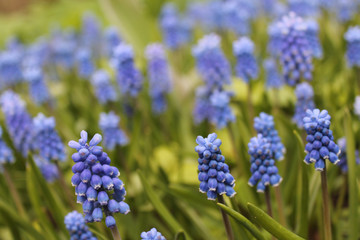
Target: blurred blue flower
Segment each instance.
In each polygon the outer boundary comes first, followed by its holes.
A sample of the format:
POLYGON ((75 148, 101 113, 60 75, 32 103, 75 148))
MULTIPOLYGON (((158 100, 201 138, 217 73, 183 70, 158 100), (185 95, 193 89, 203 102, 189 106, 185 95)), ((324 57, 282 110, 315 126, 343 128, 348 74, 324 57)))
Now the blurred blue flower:
POLYGON ((85 78, 85 79, 89 78, 94 71, 94 65, 93 61, 91 57, 91 52, 86 48, 82 48, 78 50, 76 56, 76 62, 78 74, 81 78, 85 78))
POLYGON ((153 101, 152 104, 152 111, 158 114, 164 112, 167 108, 165 96, 172 90, 172 80, 170 75, 170 71, 163 46, 160 44, 155 43, 147 46, 145 53, 146 57, 148 61, 148 66, 147 66, 149 77, 149 91, 153 101))
POLYGON ((40 105, 45 103, 50 102, 51 99, 49 91, 47 86, 44 80, 44 75, 42 70, 40 66, 34 65, 36 66, 29 66, 24 69, 24 78, 29 84, 29 93, 32 99, 35 103, 35 104, 40 105))
POLYGON ((307 27, 304 21, 294 13, 290 12, 287 16, 284 16, 279 24, 282 34, 282 48, 280 54, 280 61, 282 65, 284 78, 287 83, 292 86, 299 82, 302 77, 307 80, 312 80, 312 72, 313 68, 312 63, 312 52, 309 44, 305 36, 306 28, 307 27))
POLYGON ((325 109, 321 111, 318 109, 310 110, 309 108, 306 112, 306 117, 303 118, 304 123, 304 127, 307 133, 305 151, 307 154, 304 160, 305 164, 315 163, 315 170, 323 171, 325 167, 325 159, 329 160, 331 163, 336 164, 339 162, 338 156, 341 152, 339 146, 335 143, 330 127, 331 121, 330 123, 331 117, 325 109))
POLYGON ((233 188, 235 184, 235 179, 230 173, 228 165, 225 162, 225 157, 221 153, 220 146, 222 143, 220 139, 217 139, 217 135, 213 133, 209 134, 207 138, 203 138, 202 136, 198 136, 196 140, 197 145, 195 149, 199 156, 198 161, 199 165, 198 166, 199 173, 198 178, 200 182, 200 186, 199 190, 203 193, 207 193, 208 200, 216 200, 217 196, 225 194, 230 197, 233 197, 236 193, 233 188))
POLYGON ((132 46, 122 43, 116 47, 114 51, 113 56, 112 63, 114 68, 116 69, 118 85, 120 89, 122 94, 131 96, 132 97, 136 97, 142 89, 143 85, 143 78, 139 70, 135 67, 134 60, 134 55, 133 51, 132 46))
POLYGON ((71 180, 72 185, 75 186, 75 193, 77 196, 77 202, 82 204, 86 222, 100 222, 103 218, 104 213, 106 217, 105 221, 108 227, 114 227, 114 220, 108 217, 119 212, 123 214, 126 214, 130 212, 130 208, 124 201, 126 193, 123 182, 118 178, 120 174, 119 170, 116 167, 110 166, 111 161, 107 154, 103 152, 102 147, 96 145, 102 141, 102 136, 99 134, 95 134, 88 144, 88 135, 86 131, 81 131, 81 137, 78 142, 74 141, 69 141, 69 146, 77 150, 77 152, 72 155, 72 158, 75 163, 72 168, 74 174, 71 180))
POLYGON ((104 32, 104 50, 107 57, 111 58, 114 50, 116 46, 118 46, 122 41, 121 37, 118 32, 116 28, 117 27, 112 26, 107 28, 106 28, 104 32))
POLYGON ((81 38, 82 46, 86 48, 91 49, 95 56, 99 55, 100 46, 101 42, 101 27, 99 22, 96 16, 90 12, 85 12, 82 19, 82 31, 81 38))
POLYGON ((21 54, 17 51, 11 51, 7 50, 9 51, 4 51, 0 53, 0 81, 1 79, 0 87, 3 88, 7 86, 12 86, 22 81, 23 78, 22 74, 21 63, 21 58, 22 58, 21 54))
POLYGON ((85 222, 84 216, 76 211, 72 211, 66 215, 64 221, 66 228, 69 232, 71 240, 96 240, 97 238, 93 236, 92 232, 90 231, 85 222))
POLYGON ((45 114, 39 113, 33 120, 33 129, 34 135, 33 137, 34 149, 38 150, 40 157, 48 161, 55 160, 60 161, 64 161, 66 156, 65 153, 65 147, 58 134, 55 128, 55 117, 45 117, 45 114))
POLYGON ((247 83, 252 80, 256 79, 258 75, 258 68, 256 60, 254 56, 254 43, 247 37, 242 37, 233 43, 233 52, 237 60, 236 64, 235 69, 237 76, 247 83))
POLYGON ((220 42, 221 40, 219 36, 213 33, 203 37, 203 38, 199 40, 197 45, 192 50, 193 55, 196 59, 196 63, 197 69, 201 77, 206 84, 209 89, 222 87, 225 84, 231 84, 231 68, 229 63, 220 47, 220 42))
POLYGON ((281 141, 281 140, 276 129, 275 128, 274 120, 273 116, 267 114, 262 112, 263 113, 260 113, 259 117, 255 117, 254 122, 254 127, 258 134, 259 134, 263 135, 261 136, 267 139, 269 144, 270 144, 270 149, 273 153, 272 152, 272 157, 276 160, 281 160, 284 158, 285 148, 281 141))
POLYGON ((235 120, 235 116, 230 106, 229 107, 230 102, 230 98, 233 94, 231 92, 225 91, 219 91, 215 90, 210 96, 210 101, 211 107, 210 105, 211 111, 210 109, 211 114, 209 116, 209 120, 212 124, 216 125, 218 129, 221 129, 227 126, 228 122, 234 122, 235 120))
POLYGON ((59 66, 67 70, 68 70, 74 67, 75 59, 75 55, 77 43, 73 36, 71 32, 67 32, 69 33, 61 33, 61 36, 55 35, 51 42, 51 46, 52 56, 56 66, 59 66))
POLYGON ((313 57, 316 58, 321 59, 323 54, 322 47, 318 36, 319 32, 319 28, 318 23, 314 20, 307 20, 306 23, 307 26, 305 34, 306 37, 311 49, 313 57))
POLYGON ((39 169, 42 174, 44 178, 47 182, 52 183, 59 178, 59 173, 58 169, 56 165, 43 158, 39 155, 34 155, 34 160, 39 169))
POLYGON ((336 0, 333 5, 333 10, 336 14, 337 19, 341 22, 343 23, 348 21, 352 19, 355 15, 357 12, 358 4, 356 1, 352 0, 336 0))
POLYGON ((274 23, 270 23, 267 29, 267 32, 269 36, 269 39, 267 47, 267 51, 274 57, 280 56, 280 55, 282 48, 282 34, 280 26, 281 25, 277 22, 272 22, 274 23))
MULTIPOLYGON (((243 0, 227 0, 229 1, 221 2, 222 18, 223 22, 223 27, 237 34, 238 35, 242 35, 249 34, 250 30, 251 7, 251 2, 253 1, 243 0)), ((218 19, 215 20, 218 21, 218 19)))
POLYGON ((0 100, 2 111, 4 115, 7 128, 9 134, 17 151, 21 153, 23 157, 27 157, 28 153, 33 147, 33 126, 31 117, 26 109, 25 102, 17 94, 10 90, 7 90, 1 95, 0 100))
MULTIPOLYGON (((346 148, 346 139, 345 137, 341 137, 343 138, 338 139, 337 143, 340 149, 341 153, 339 155, 340 162, 336 165, 341 169, 342 173, 347 173, 348 171, 347 157, 346 148)), ((355 150, 355 160, 357 165, 359 165, 360 164, 360 160, 359 151, 357 150, 355 150)))
POLYGON ((262 134, 258 134, 257 137, 252 137, 248 145, 249 150, 248 151, 251 157, 251 171, 252 175, 247 183, 251 186, 257 185, 257 192, 264 192, 267 185, 277 186, 282 182, 282 177, 278 174, 278 170, 276 166, 275 167, 275 162, 271 144, 268 139, 263 137, 262 134))
POLYGON ((110 81, 110 77, 108 73, 104 70, 101 69, 94 72, 91 79, 91 82, 95 91, 95 94, 98 100, 101 104, 104 104, 111 101, 115 101, 117 98, 117 94, 115 90, 110 81))
POLYGON ((306 110, 308 109, 312 110, 316 107, 315 106, 313 99, 314 97, 314 93, 313 89, 310 84, 306 83, 308 82, 304 82, 296 85, 295 94, 297 99, 295 107, 295 114, 293 118, 293 120, 297 125, 298 127, 302 129, 303 127, 303 120, 306 115, 306 110))
POLYGON ((348 64, 350 67, 355 66, 360 67, 360 26, 353 26, 355 27, 350 27, 347 31, 344 36, 346 41, 347 41, 347 50, 346 55, 348 64))
POLYGON ((150 231, 146 232, 142 232, 141 235, 141 240, 166 240, 166 238, 159 232, 158 232, 156 228, 152 228, 150 231))
POLYGON ((100 118, 99 125, 103 133, 104 137, 104 145, 107 149, 112 150, 118 145, 123 146, 128 144, 129 140, 127 136, 124 131, 120 129, 119 125, 120 119, 119 115, 118 117, 114 112, 109 112, 108 114, 104 113, 100 113, 100 118))
POLYGON ((277 89, 283 86, 283 82, 282 77, 279 73, 277 68, 276 61, 272 58, 267 58, 269 59, 265 59, 263 65, 265 70, 266 76, 266 88, 269 89, 273 88, 277 89))
POLYGON ((319 13, 320 9, 319 8, 320 5, 318 0, 288 0, 289 8, 289 10, 293 12, 302 17, 316 17, 319 13))

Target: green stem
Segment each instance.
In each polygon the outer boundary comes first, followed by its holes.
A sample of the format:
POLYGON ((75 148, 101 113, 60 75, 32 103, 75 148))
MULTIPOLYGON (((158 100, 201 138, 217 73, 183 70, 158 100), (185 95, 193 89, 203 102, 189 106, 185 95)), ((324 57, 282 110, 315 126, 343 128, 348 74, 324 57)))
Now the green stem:
POLYGON ((265 198, 267 207, 268 215, 271 217, 273 217, 272 213, 272 209, 270 195, 269 187, 267 186, 265 190, 265 198))
POLYGON ((70 192, 70 190, 67 185, 63 174, 59 165, 59 162, 57 161, 55 161, 56 166, 58 170, 59 176, 59 181, 60 185, 62 188, 66 196, 67 201, 74 210, 76 207, 74 203, 75 196, 74 194, 70 192))
POLYGON ((275 192, 275 196, 277 203, 278 210, 279 216, 279 220, 282 225, 286 227, 286 218, 284 212, 284 205, 282 199, 281 191, 279 186, 275 187, 274 188, 275 192))
MULTIPOLYGON (((222 208, 221 211, 222 216, 226 231, 227 235, 229 240, 234 240, 234 236, 230 222, 229 218, 225 211, 222 208)), ((219 195, 218 198, 218 202, 225 205, 225 203, 224 199, 222 195, 219 195)))
MULTIPOLYGON (((249 123, 251 127, 254 117, 254 108, 252 103, 251 86, 251 82, 249 82, 248 85, 248 92, 247 99, 248 109, 249 123)), ((251 128, 251 130, 254 136, 255 133, 253 128, 251 128)))
POLYGON ((239 175, 240 176, 242 176, 242 172, 244 168, 243 162, 241 161, 239 157, 238 152, 240 152, 240 150, 238 146, 237 148, 236 139, 234 133, 231 128, 230 124, 229 123, 227 127, 231 140, 232 148, 233 152, 233 156, 236 163, 240 165, 239 169, 238 167, 239 175))
POLYGON ((325 240, 330 240, 332 239, 331 228, 331 222, 329 205, 328 192, 327 185, 326 166, 326 162, 325 165, 324 169, 321 173, 321 182, 322 192, 323 208, 323 212, 325 236, 325 240))
POLYGON ((114 227, 110 229, 114 240, 121 240, 121 237, 118 229, 116 225, 114 227))
POLYGON ((15 186, 12 179, 4 165, 4 177, 9 189, 17 209, 19 213, 22 217, 26 217, 26 214, 24 209, 22 203, 21 199, 15 186))

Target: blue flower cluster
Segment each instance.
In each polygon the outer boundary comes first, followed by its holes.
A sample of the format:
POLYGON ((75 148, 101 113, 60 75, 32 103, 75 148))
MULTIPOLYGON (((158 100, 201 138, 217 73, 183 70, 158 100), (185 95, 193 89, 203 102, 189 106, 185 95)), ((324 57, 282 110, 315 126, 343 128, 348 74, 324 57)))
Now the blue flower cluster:
POLYGON ((49 102, 51 97, 50 96, 48 88, 44 80, 44 75, 42 70, 40 66, 28 66, 24 71, 24 78, 29 84, 29 92, 32 99, 36 104, 41 105, 41 104, 49 102))
POLYGON ((131 96, 132 97, 136 97, 139 93, 142 88, 143 84, 143 78, 139 70, 135 67, 133 50, 131 46, 124 43, 119 44, 114 50, 112 62, 113 66, 116 70, 118 84, 120 88, 122 94, 131 96))
POLYGON ((111 160, 98 144, 101 142, 102 138, 100 134, 95 134, 88 144, 88 135, 86 131, 81 131, 81 137, 78 142, 74 141, 69 141, 69 146, 77 150, 77 152, 72 155, 72 158, 75 163, 72 168, 74 174, 71 180, 72 185, 75 186, 75 193, 77 196, 77 202, 82 204, 86 222, 100 222, 103 217, 103 212, 106 216, 105 222, 108 228, 113 228, 116 224, 114 217, 112 215, 119 212, 126 215, 130 210, 129 206, 124 201, 126 193, 123 182, 117 177, 121 174, 116 167, 110 166, 111 160))
POLYGON ((2 137, 3 131, 1 127, 0 128, 0 171, 2 166, 2 165, 6 163, 13 163, 14 161, 14 157, 12 151, 7 145, 3 139, 2 137))
POLYGON ((349 67, 354 66, 360 67, 360 26, 353 26, 355 27, 350 27, 344 36, 347 42, 347 50, 346 55, 349 67))
POLYGON ((281 24, 280 24, 277 22, 273 22, 268 25, 267 32, 269 36, 269 42, 268 40, 267 50, 270 54, 271 56, 276 57, 280 56, 282 47, 282 39, 281 24))
POLYGON ((174 4, 170 3, 166 3, 163 7, 161 11, 160 18, 160 26, 162 31, 164 44, 170 49, 177 49, 191 40, 192 36, 192 26, 190 22, 184 17, 180 16, 178 11, 174 4))
MULTIPOLYGON (((337 166, 341 169, 342 173, 347 173, 348 171, 347 157, 346 148, 346 141, 345 137, 338 139, 337 143, 339 147, 341 152, 339 155, 339 160, 340 160, 337 166)), ((357 150, 355 150, 355 160, 357 165, 359 165, 360 164, 360 160, 359 151, 357 150)))
POLYGON ((305 82, 302 83, 298 84, 297 85, 295 91, 296 99, 297 99, 295 107, 295 113, 293 119, 293 120, 297 125, 299 128, 303 128, 303 119, 306 115, 306 110, 309 109, 311 110, 315 108, 315 105, 313 100, 314 96, 314 92, 313 89, 309 83, 305 82))
POLYGON ((198 178, 200 182, 200 192, 205 193, 206 191, 209 200, 216 200, 217 196, 225 194, 229 197, 233 197, 236 193, 233 188, 235 184, 235 178, 230 174, 229 167, 225 162, 225 157, 221 154, 220 145, 222 144, 221 140, 217 138, 217 134, 213 133, 209 134, 207 138, 203 138, 202 136, 198 136, 196 140, 197 145, 195 149, 199 156, 198 161, 199 165, 198 166, 199 173, 198 178))
POLYGON ((33 133, 32 135, 33 126, 31 117, 26 109, 25 102, 17 94, 10 90, 6 90, 1 96, 0 101, 3 114, 4 112, 7 129, 15 147, 23 156, 23 157, 27 157, 28 153, 33 147, 33 133))
POLYGON ((100 24, 98 21, 97 17, 90 12, 85 12, 82 19, 82 30, 80 38, 81 37, 80 42, 81 40, 81 45, 91 50, 95 55, 99 54, 98 50, 99 48, 98 47, 101 41, 101 31, 100 24))
POLYGON ((64 221, 66 228, 69 232, 70 236, 70 240, 97 240, 97 238, 93 236, 92 232, 90 231, 85 222, 85 220, 81 213, 76 212, 78 211, 75 211, 68 213, 65 217, 64 221))
MULTIPOLYGON (((253 6, 250 1, 238 0, 229 0, 221 3, 220 9, 222 17, 222 27, 235 33, 238 35, 244 35, 250 33, 250 25, 251 11, 249 11, 253 6)), ((219 21, 216 18, 215 21, 219 21)))
POLYGON ((69 31, 71 32, 62 32, 58 33, 56 32, 51 42, 51 46, 53 58, 55 65, 67 70, 73 68, 75 61, 76 44, 76 40, 73 34, 73 32, 69 31))
POLYGON ((114 50, 116 46, 118 46, 122 41, 122 40, 116 28, 117 27, 109 27, 105 29, 104 36, 104 46, 105 55, 110 58, 111 58, 114 50))
POLYGON ((268 140, 268 138, 263 137, 261 133, 257 135, 259 136, 251 138, 251 139, 248 145, 249 150, 248 151, 251 157, 251 171, 252 175, 247 183, 251 186, 257 185, 257 192, 264 192, 267 185, 277 186, 281 183, 282 179, 278 173, 278 169, 275 165, 274 154, 273 150, 272 145, 268 140))
POLYGON ((289 8, 290 11, 294 12, 298 15, 302 17, 316 17, 320 11, 318 1, 316 0, 288 0, 289 8))
POLYGON ((352 19, 353 17, 357 12, 358 4, 360 4, 356 1, 350 0, 336 0, 333 5, 332 8, 333 12, 335 12, 336 16, 339 21, 344 23, 352 19))
POLYGON ((164 112, 167 107, 165 98, 167 93, 169 93, 172 89, 172 80, 170 75, 170 71, 163 46, 160 44, 155 43, 147 46, 145 53, 146 57, 148 61, 148 66, 147 66, 149 77, 149 91, 152 98, 152 108, 153 112, 158 114, 164 112))
POLYGON ((250 80, 254 80, 258 75, 258 68, 256 60, 254 56, 254 43, 247 37, 242 37, 233 43, 233 52, 237 60, 237 62, 235 68, 237 76, 247 83, 249 83, 250 80))
POLYGON ((101 104, 105 104, 108 102, 115 101, 117 98, 117 94, 115 90, 110 81, 110 77, 108 73, 104 70, 100 69, 100 70, 95 71, 92 76, 91 81, 96 96, 98 100, 101 104))
POLYGON ((118 145, 123 146, 128 144, 129 140, 124 131, 119 128, 120 117, 115 114, 115 113, 111 111, 107 115, 106 113, 102 113, 100 114, 100 118, 99 125, 103 133, 104 137, 104 145, 107 149, 112 150, 118 145))
POLYGON ((85 78, 85 79, 89 78, 94 71, 94 64, 91 58, 91 53, 88 49, 84 48, 80 48, 82 49, 79 49, 76 55, 76 62, 78 74, 81 78, 85 78))
POLYGON ((334 141, 333 135, 331 129, 330 131, 331 117, 325 109, 321 111, 318 109, 310 110, 309 108, 306 112, 306 117, 303 118, 304 123, 304 127, 307 133, 306 141, 308 142, 305 147, 305 151, 307 154, 304 160, 305 164, 315 163, 315 169, 319 171, 323 171, 326 165, 325 160, 329 160, 331 163, 336 164, 339 162, 338 156, 341 152, 339 147, 334 141))
POLYGON ((255 117, 254 122, 254 127, 257 132, 257 133, 262 135, 262 137, 267 139, 269 144, 270 144, 270 149, 272 152, 272 157, 276 160, 281 160, 284 158, 285 148, 283 144, 282 145, 281 140, 276 129, 275 128, 274 120, 273 116, 267 114, 262 112, 263 113, 260 113, 259 117, 255 117))
POLYGON ((291 86, 293 86, 300 81, 301 77, 307 80, 312 80, 312 72, 313 68, 312 63, 312 52, 309 44, 305 34, 306 30, 306 24, 303 19, 297 16, 294 12, 290 12, 287 16, 284 16, 279 24, 282 34, 282 43, 280 55, 280 61, 282 65, 283 70, 283 74, 286 82, 291 86))
POLYGON ((166 238, 159 232, 158 232, 156 228, 152 228, 150 231, 146 232, 142 232, 141 235, 141 240, 166 240, 166 238))
POLYGON ((307 27, 306 30, 305 35, 310 46, 311 51, 314 58, 321 59, 323 54, 322 47, 318 36, 319 28, 318 23, 314 20, 307 20, 306 23, 307 27))
POLYGON ((22 54, 18 51, 12 50, 8 50, 3 52, 0 54, 0 79, 2 83, 1 83, 0 87, 2 88, 6 86, 11 86, 17 83, 22 81, 22 77, 21 62, 22 54))
POLYGON ((264 60, 263 65, 265 70, 266 76, 266 88, 269 89, 273 88, 277 89, 283 86, 283 83, 282 76, 279 74, 276 62, 273 58, 269 58, 264 60))

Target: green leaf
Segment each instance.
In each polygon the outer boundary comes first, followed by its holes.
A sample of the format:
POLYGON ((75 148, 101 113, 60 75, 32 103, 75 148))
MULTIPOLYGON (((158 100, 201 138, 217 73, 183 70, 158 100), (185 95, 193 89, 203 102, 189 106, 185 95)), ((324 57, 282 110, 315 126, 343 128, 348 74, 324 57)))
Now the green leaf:
POLYGON ((140 177, 143 187, 144 190, 150 201, 159 214, 164 220, 170 226, 174 233, 176 233, 183 230, 183 228, 171 214, 164 204, 162 202, 158 195, 157 195, 148 182, 145 177, 139 169, 138 173, 140 177))
POLYGON ((354 135, 352 127, 352 121, 350 113, 348 109, 346 109, 345 119, 345 123, 346 148, 347 157, 348 171, 349 193, 349 216, 350 214, 349 221, 349 239, 358 239, 358 216, 357 218, 358 213, 357 208, 358 210, 358 201, 357 196, 358 198, 357 187, 356 167, 355 156, 355 142, 354 135))
POLYGON ((265 240, 264 236, 261 233, 256 227, 254 224, 253 224, 246 218, 241 214, 230 208, 221 203, 217 203, 217 205, 238 222, 245 228, 257 239, 261 240, 265 240))
POLYGON ((186 240, 186 237, 184 232, 182 231, 178 232, 175 236, 175 240, 186 240))
POLYGON ((253 216, 255 221, 261 226, 275 237, 279 239, 280 240, 297 240, 304 239, 295 234, 284 227, 268 215, 265 212, 254 205, 250 203, 247 204, 249 205, 247 205, 251 215, 253 216))

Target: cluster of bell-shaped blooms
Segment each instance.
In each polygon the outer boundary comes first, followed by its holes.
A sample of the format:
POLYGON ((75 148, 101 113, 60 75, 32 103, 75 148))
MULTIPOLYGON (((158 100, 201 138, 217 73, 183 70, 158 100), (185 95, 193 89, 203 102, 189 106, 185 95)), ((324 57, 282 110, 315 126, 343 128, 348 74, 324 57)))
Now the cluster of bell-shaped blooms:
POLYGON ((85 79, 90 77, 94 71, 94 62, 93 64, 91 53, 89 49, 85 48, 82 48, 78 50, 76 54, 76 62, 77 70, 79 77, 84 78, 86 78, 85 79))
POLYGON ((3 133, 2 127, 0 127, 0 173, 2 169, 2 165, 6 164, 7 163, 13 163, 14 161, 14 157, 12 151, 5 142, 2 137, 3 133))
POLYGON ((140 238, 141 236, 141 240, 166 240, 166 238, 159 232, 158 232, 156 228, 153 228, 147 232, 142 232, 140 238))
POLYGON ((168 62, 166 58, 165 51, 162 45, 158 43, 154 43, 147 46, 145 51, 145 55, 148 61, 147 67, 149 78, 149 92, 152 99, 152 109, 154 113, 159 114, 165 111, 167 107, 166 98, 166 94, 172 90, 172 81, 169 67, 168 62))
POLYGON ((226 29, 238 35, 244 35, 250 33, 250 24, 251 16, 252 12, 251 12, 253 5, 250 3, 253 1, 235 0, 229 0, 221 3, 221 8, 216 11, 221 11, 222 19, 221 17, 222 23, 222 28, 226 29))
POLYGON ((320 10, 318 0, 288 0, 289 10, 296 13, 298 15, 302 17, 316 17, 319 13, 320 10))
POLYGON ((301 17, 297 16, 294 12, 290 12, 290 13, 282 18, 278 25, 281 30, 282 35, 281 36, 282 41, 280 55, 280 60, 282 67, 283 75, 287 84, 293 86, 300 81, 301 77, 307 80, 312 80, 312 72, 313 68, 312 63, 312 52, 308 41, 305 34, 307 28, 306 24, 301 17))
POLYGON ((84 220, 87 222, 100 222, 103 218, 104 213, 106 217, 105 222, 108 228, 113 228, 116 224, 113 214, 118 213, 127 214, 130 210, 129 206, 124 201, 126 193, 123 182, 118 178, 120 174, 119 170, 115 167, 109 165, 111 161, 107 154, 103 152, 102 147, 96 145, 102 141, 102 136, 99 134, 95 134, 88 144, 88 135, 86 131, 81 131, 81 137, 78 142, 74 141, 69 141, 69 146, 77 150, 77 152, 72 155, 72 158, 75 163, 72 168, 74 174, 71 180, 72 185, 75 186, 75 193, 77 196, 77 202, 82 204, 83 210, 86 215, 84 220))
POLYGON ((258 134, 261 134, 263 137, 267 139, 270 144, 270 149, 273 153, 272 152, 272 157, 276 160, 281 160, 284 158, 285 148, 281 141, 281 140, 276 129, 275 128, 274 120, 273 116, 267 114, 262 112, 263 113, 260 113, 259 117, 255 117, 254 122, 254 127, 258 134))
POLYGON ((101 34, 102 36, 101 30, 101 26, 96 16, 90 12, 85 12, 83 15, 82 20, 81 33, 79 41, 81 46, 88 49, 92 52, 97 56, 100 54, 100 50, 99 46, 101 45, 101 39, 102 41, 101 34))
POLYGON ((348 64, 351 68, 353 66, 360 67, 360 26, 353 26, 355 27, 350 27, 347 31, 344 36, 346 41, 347 41, 347 48, 346 55, 348 64))
POLYGON ((318 23, 314 20, 307 20, 306 23, 307 26, 305 34, 314 58, 321 59, 323 54, 322 46, 321 45, 318 34, 319 34, 319 28, 318 23))
POLYGON ((33 126, 32 119, 26 109, 26 105, 24 101, 17 94, 10 90, 6 90, 1 96, 0 99, 0 103, 2 111, 5 117, 5 121, 8 132, 10 136, 17 151, 21 153, 23 157, 27 157, 28 153, 33 149, 33 126))
POLYGON ((237 60, 237 62, 235 67, 236 75, 241 78, 241 79, 247 83, 252 80, 256 79, 258 75, 258 68, 256 60, 254 54, 254 43, 247 37, 241 37, 233 43, 233 52, 237 60))
POLYGON ((129 44, 121 43, 115 48, 113 53, 112 64, 116 71, 118 85, 122 94, 126 96, 135 97, 138 95, 143 86, 143 78, 140 72, 136 67, 134 61, 134 54, 133 49, 129 44))
POLYGON ((120 129, 119 125, 120 119, 121 118, 114 113, 112 111, 107 114, 106 113, 102 113, 100 114, 100 118, 99 125, 103 133, 104 137, 104 145, 106 149, 113 150, 117 145, 119 146, 123 146, 128 144, 129 140, 127 136, 124 131, 120 129))
POLYGON ((186 17, 182 17, 179 13, 177 7, 172 3, 167 3, 162 7, 159 20, 161 29, 162 30, 163 40, 164 44, 170 49, 174 50, 177 49, 190 41, 192 37, 192 25, 190 21, 188 21, 186 17))
POLYGON ((51 52, 52 56, 52 60, 56 66, 66 70, 72 69, 74 66, 75 60, 75 56, 77 44, 76 38, 74 32, 70 30, 61 32, 63 31, 56 30, 53 34, 50 44, 51 52))
MULTIPOLYGON (((337 143, 339 147, 341 152, 339 155, 339 160, 340 160, 337 165, 341 170, 342 173, 347 173, 348 171, 348 165, 347 161, 348 161, 347 157, 346 144, 346 139, 347 138, 343 137, 339 139, 338 139, 337 143)), ((355 160, 357 165, 359 165, 360 164, 360 160, 359 151, 357 150, 355 150, 355 160)))
POLYGON ((327 110, 322 110, 316 109, 312 110, 308 109, 306 112, 306 117, 303 118, 304 124, 304 128, 307 133, 305 151, 307 154, 304 160, 305 164, 315 163, 315 170, 323 171, 326 165, 325 161, 328 160, 332 163, 336 164, 340 161, 338 157, 341 151, 338 145, 334 142, 334 138, 331 129, 330 131, 331 118, 327 110))
POLYGON ((296 85, 295 93, 297 101, 296 102, 295 109, 295 113, 293 117, 293 122, 295 122, 299 128, 303 128, 303 119, 306 115, 306 110, 309 109, 311 110, 315 108, 315 104, 313 99, 314 97, 314 92, 312 87, 309 83, 305 82, 296 85))
POLYGON ((103 70, 104 69, 100 69, 96 71, 92 75, 91 79, 91 83, 95 92, 95 94, 98 100, 101 104, 105 104, 108 102, 115 101, 117 98, 117 94, 115 89, 113 85, 111 84, 110 77, 107 71, 103 70))
POLYGON ((269 89, 273 89, 271 88, 278 89, 283 86, 283 82, 282 77, 279 72, 277 66, 276 61, 272 58, 268 58, 264 60, 263 65, 265 70, 266 76, 266 88, 269 89))
POLYGON ((229 197, 233 197, 236 193, 233 188, 235 184, 235 178, 230 174, 229 167, 225 162, 225 157, 221 154, 220 145, 222 144, 221 140, 217 138, 217 133, 212 133, 207 136, 207 138, 203 138, 202 136, 198 136, 196 140, 197 145, 195 149, 199 156, 198 161, 199 165, 198 166, 199 173, 198 178, 200 182, 199 190, 203 193, 207 193, 208 200, 216 200, 217 196, 225 194, 229 197))
POLYGON ((104 38, 103 47, 104 55, 111 59, 113 52, 116 46, 118 46, 122 41, 121 37, 116 28, 117 27, 111 26, 107 28, 106 28, 104 32, 104 38))
POLYGON ((273 22, 268 25, 267 31, 269 38, 267 46, 267 50, 270 54, 271 56, 276 57, 280 56, 282 47, 282 34, 281 29, 278 23, 279 22, 273 22))
POLYGON ((258 134, 257 137, 253 137, 248 144, 248 152, 250 155, 251 166, 250 169, 252 174, 248 182, 250 186, 257 186, 257 192, 264 192, 267 185, 277 186, 282 182, 282 177, 278 174, 278 170, 275 164, 274 155, 275 154, 272 149, 272 145, 270 141, 261 134, 258 134))
POLYGON ((336 14, 336 18, 342 23, 344 23, 350 20, 356 15, 358 7, 359 7, 359 3, 358 1, 350 0, 334 0, 332 6, 331 5, 332 9, 330 10, 336 14))
POLYGON ((1 83, 0 87, 2 88, 6 86, 11 86, 17 83, 22 81, 23 77, 22 75, 21 62, 22 56, 21 52, 14 50, 6 50, 0 53, 0 77, 1 83))
POLYGON ((80 213, 76 211, 72 211, 66 215, 64 221, 66 228, 68 231, 70 235, 70 240, 97 240, 97 239, 92 233, 89 229, 85 222, 85 221, 84 217, 80 213))

